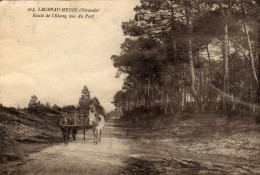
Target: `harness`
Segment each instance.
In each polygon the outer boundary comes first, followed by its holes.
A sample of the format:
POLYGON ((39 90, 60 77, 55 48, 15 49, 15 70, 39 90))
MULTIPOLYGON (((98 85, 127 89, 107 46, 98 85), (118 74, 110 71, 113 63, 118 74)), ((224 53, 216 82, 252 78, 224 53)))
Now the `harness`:
POLYGON ((92 122, 93 126, 98 126, 99 124, 99 122, 98 115, 93 115, 95 116, 94 119, 93 124, 92 122))
POLYGON ((94 123, 95 124, 93 125, 98 126, 99 122, 98 118, 95 114, 94 123))

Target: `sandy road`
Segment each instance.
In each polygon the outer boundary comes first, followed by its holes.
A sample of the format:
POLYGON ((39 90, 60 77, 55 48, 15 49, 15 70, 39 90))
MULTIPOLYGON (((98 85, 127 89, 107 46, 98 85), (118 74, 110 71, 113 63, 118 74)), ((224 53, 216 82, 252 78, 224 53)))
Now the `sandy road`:
POLYGON ((124 160, 131 156, 131 153, 129 153, 129 144, 126 142, 130 141, 126 138, 123 139, 126 135, 124 128, 116 127, 115 126, 114 120, 111 120, 106 124, 103 135, 102 140, 98 145, 94 144, 93 140, 92 131, 88 130, 86 133, 86 141, 83 141, 83 135, 80 131, 77 137, 77 141, 70 141, 68 145, 61 144, 42 150, 41 152, 30 155, 26 164, 20 167, 18 173, 25 174, 31 174, 35 175, 44 174, 85 174, 121 174, 124 167, 124 160))
POLYGON ((103 134, 102 141, 98 145, 94 144, 92 131, 88 130, 86 134, 87 141, 83 141, 83 134, 81 130, 77 136, 77 141, 72 141, 66 146, 62 143, 52 146, 30 156, 17 167, 13 167, 16 171, 10 174, 50 175, 76 175, 80 174, 89 175, 131 175, 133 174, 144 175, 148 174, 153 175, 164 174, 175 175, 206 174, 215 175, 238 174, 259 174, 260 167, 255 163, 259 161, 237 157, 223 154, 212 154, 199 152, 200 148, 199 146, 191 150, 192 146, 190 144, 188 147, 182 144, 175 139, 160 139, 160 137, 145 139, 133 136, 137 134, 142 135, 141 130, 130 128, 124 128, 117 125, 114 120, 109 120, 106 125, 103 134))

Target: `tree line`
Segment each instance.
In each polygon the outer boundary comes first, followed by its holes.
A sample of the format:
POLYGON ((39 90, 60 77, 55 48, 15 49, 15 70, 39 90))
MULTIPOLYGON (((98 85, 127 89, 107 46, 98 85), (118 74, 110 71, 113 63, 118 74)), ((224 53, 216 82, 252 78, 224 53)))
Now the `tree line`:
POLYGON ((255 0, 217 0, 213 1, 207 0, 140 0, 140 5, 134 8, 135 14, 135 18, 122 23, 122 28, 124 33, 127 37, 121 45, 121 53, 118 55, 113 55, 111 59, 118 71, 115 77, 120 77, 123 73, 126 77, 122 89, 115 94, 113 102, 122 115, 133 109, 142 108, 146 109, 158 107, 165 114, 186 111, 190 112, 217 111, 222 112, 225 116, 234 111, 242 110, 253 111, 259 110, 260 98, 260 87, 259 83, 260 77, 259 48, 259 27, 260 2, 255 0))
POLYGON ((29 111, 34 111, 40 109, 44 110, 45 109, 50 109, 54 110, 58 112, 62 112, 73 113, 77 112, 80 113, 88 113, 89 111, 89 107, 90 105, 94 105, 96 109, 97 112, 102 115, 105 116, 105 111, 101 104, 100 103, 98 98, 96 97, 91 98, 90 93, 86 85, 83 88, 79 101, 78 105, 66 105, 62 107, 61 107, 56 104, 55 103, 52 107, 48 102, 45 104, 41 103, 37 97, 36 95, 31 96, 28 106, 29 111))

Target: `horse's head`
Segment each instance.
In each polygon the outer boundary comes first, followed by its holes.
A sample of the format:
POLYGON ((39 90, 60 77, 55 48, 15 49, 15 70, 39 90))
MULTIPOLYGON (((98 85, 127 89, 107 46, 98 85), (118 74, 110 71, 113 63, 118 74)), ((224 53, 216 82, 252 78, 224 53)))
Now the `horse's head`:
POLYGON ((90 112, 89 115, 89 125, 93 126, 94 125, 98 125, 98 121, 96 117, 94 112, 90 112))
POLYGON ((94 111, 95 113, 95 106, 94 105, 90 105, 89 107, 89 111, 93 113, 94 111))

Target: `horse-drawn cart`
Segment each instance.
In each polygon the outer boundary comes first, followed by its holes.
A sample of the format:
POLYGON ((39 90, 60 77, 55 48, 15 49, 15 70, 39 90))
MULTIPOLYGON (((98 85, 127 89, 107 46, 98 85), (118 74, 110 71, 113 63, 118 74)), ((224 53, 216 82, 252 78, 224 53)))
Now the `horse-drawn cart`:
POLYGON ((67 145, 69 138, 70 131, 72 131, 72 134, 73 140, 77 140, 76 139, 77 130, 81 128, 84 129, 84 142, 85 140, 85 133, 86 129, 90 127, 89 124, 89 119, 87 114, 77 114, 79 113, 69 114, 65 113, 61 115, 59 119, 59 125, 60 127, 62 132, 65 145, 67 145))

